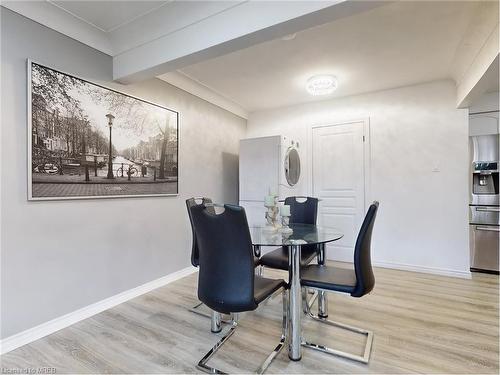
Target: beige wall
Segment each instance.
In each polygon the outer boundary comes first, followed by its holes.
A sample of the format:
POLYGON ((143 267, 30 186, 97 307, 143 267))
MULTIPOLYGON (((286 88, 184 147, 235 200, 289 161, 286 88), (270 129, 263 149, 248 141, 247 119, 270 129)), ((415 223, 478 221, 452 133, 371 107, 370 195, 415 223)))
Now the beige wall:
POLYGON ((238 159, 239 139, 243 137, 247 121, 157 79, 132 86, 115 86, 120 90, 180 111, 179 197, 37 202, 27 202, 27 122, 26 59, 29 58, 60 70, 109 85, 112 75, 112 62, 110 57, 1 7, 1 104, 2 108, 1 143, 1 300, 2 339, 9 336, 121 292, 189 266, 191 237, 184 200, 192 195, 207 195, 219 202, 238 202, 238 159))

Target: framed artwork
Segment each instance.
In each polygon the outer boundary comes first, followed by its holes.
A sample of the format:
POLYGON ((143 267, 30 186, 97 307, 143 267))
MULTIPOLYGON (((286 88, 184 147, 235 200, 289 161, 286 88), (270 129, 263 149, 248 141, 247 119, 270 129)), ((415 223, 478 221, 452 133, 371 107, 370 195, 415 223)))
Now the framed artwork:
POLYGON ((178 194, 178 152, 179 112, 120 92, 28 60, 28 200, 80 199, 120 197, 165 196, 178 194))

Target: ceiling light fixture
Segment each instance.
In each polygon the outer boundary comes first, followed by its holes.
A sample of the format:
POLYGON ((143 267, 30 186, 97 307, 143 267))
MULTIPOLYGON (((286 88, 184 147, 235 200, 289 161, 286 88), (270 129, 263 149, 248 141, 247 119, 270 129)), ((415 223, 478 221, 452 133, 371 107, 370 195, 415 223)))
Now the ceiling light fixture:
POLYGON ((315 96, 324 95, 328 95, 332 93, 336 90, 338 83, 336 77, 331 75, 318 75, 310 77, 307 81, 306 89, 308 93, 315 96))

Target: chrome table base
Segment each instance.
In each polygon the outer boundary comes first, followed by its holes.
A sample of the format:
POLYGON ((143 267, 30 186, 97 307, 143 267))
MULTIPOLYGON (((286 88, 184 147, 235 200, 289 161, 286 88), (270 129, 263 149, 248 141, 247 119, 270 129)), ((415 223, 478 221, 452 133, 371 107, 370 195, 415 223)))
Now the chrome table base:
MULTIPOLYGON (((281 337, 278 344, 256 371, 257 374, 263 374, 275 358, 283 348, 285 344, 287 335, 287 329, 288 297, 288 291, 286 290, 282 292, 283 298, 283 306, 282 329, 281 337)), ((207 363, 211 358, 234 333, 238 325, 237 320, 237 314, 232 316, 231 327, 227 332, 199 362, 197 368, 205 372, 212 374, 226 374, 226 373, 216 368, 209 366, 207 363)))
POLYGON ((301 294, 300 275, 301 245, 289 245, 289 285, 290 289, 289 314, 289 351, 288 355, 291 360, 298 361, 301 359, 301 318, 302 312, 301 306, 302 298, 301 294))

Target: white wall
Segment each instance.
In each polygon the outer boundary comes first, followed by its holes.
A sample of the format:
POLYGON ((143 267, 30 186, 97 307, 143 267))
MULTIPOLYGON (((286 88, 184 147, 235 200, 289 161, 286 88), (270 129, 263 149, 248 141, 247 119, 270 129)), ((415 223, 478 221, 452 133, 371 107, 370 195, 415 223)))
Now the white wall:
POLYGON ((27 118, 26 59, 30 58, 58 69, 109 85, 112 75, 112 61, 110 57, 1 7, 1 130, 1 206, 1 337, 4 338, 93 303, 189 266, 191 237, 184 200, 192 195, 206 195, 222 202, 238 202, 238 160, 239 140, 244 134, 247 121, 157 79, 133 86, 114 86, 121 90, 180 111, 180 163, 179 167, 180 195, 176 197, 40 202, 27 202, 27 118))
POLYGON ((345 121, 369 118, 371 131, 371 183, 368 200, 380 200, 380 209, 373 237, 373 258, 376 263, 401 268, 409 268, 448 274, 467 275, 469 270, 468 226, 468 124, 467 111, 455 107, 456 90, 452 80, 431 83, 351 97, 329 100, 249 114, 247 137, 282 134, 300 140, 305 157, 302 176, 307 179, 301 186, 304 194, 310 194, 312 184, 309 180, 310 135, 312 125, 333 124, 345 121), (432 172, 435 167, 440 172, 432 172))

